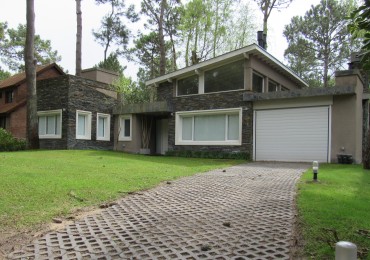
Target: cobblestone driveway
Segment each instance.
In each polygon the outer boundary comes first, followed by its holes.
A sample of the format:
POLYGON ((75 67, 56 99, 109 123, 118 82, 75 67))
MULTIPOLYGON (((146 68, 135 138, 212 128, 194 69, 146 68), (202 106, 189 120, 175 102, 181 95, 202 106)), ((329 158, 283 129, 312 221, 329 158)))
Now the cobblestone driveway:
POLYGON ((8 256, 11 259, 264 259, 289 258, 294 210, 293 202, 295 193, 295 185, 300 175, 308 166, 307 164, 271 163, 252 163, 227 168, 226 171, 216 170, 171 182, 150 190, 126 196, 115 205, 104 210, 100 214, 89 216, 68 226, 62 231, 50 233, 8 256))

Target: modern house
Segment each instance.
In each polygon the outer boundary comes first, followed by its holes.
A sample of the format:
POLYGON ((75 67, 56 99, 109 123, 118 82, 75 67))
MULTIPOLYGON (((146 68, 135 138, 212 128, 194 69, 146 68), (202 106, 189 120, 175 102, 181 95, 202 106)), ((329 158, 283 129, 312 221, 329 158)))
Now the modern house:
POLYGON ((127 105, 120 104, 114 108, 115 122, 115 149, 134 153, 139 152, 141 148, 149 148, 151 153, 164 154, 167 150, 182 151, 202 151, 247 152, 253 160, 286 161, 304 161, 337 162, 337 154, 350 154, 356 162, 362 162, 363 133, 368 129, 368 94, 364 92, 364 84, 358 69, 336 72, 336 86, 332 88, 309 88, 303 80, 258 45, 253 44, 246 47, 148 81, 146 84, 156 89, 156 99, 152 103, 127 105), (145 144, 143 133, 150 131, 145 136, 147 142, 150 135, 149 145, 145 144))
MULTIPOLYGON (((10 77, 0 82, 0 127, 5 129, 13 135, 14 137, 23 139, 26 138, 26 128, 27 110, 26 106, 27 98, 26 76, 24 72, 10 77)), ((64 74, 61 68, 54 63, 42 66, 37 66, 36 71, 36 75, 37 81, 44 79, 57 77, 64 74)))

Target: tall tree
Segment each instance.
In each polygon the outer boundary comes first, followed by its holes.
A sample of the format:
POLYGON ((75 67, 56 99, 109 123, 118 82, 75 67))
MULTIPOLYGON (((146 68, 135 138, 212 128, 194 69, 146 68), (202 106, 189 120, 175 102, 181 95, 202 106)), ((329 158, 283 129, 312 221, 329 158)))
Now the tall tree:
POLYGON ((109 48, 113 45, 120 46, 114 51, 119 55, 126 54, 130 32, 124 21, 122 20, 125 16, 129 21, 134 22, 138 21, 138 16, 135 12, 134 5, 130 5, 126 10, 124 0, 94 0, 98 4, 110 4, 111 9, 109 13, 104 16, 101 21, 101 26, 97 31, 93 30, 93 34, 97 42, 104 47, 104 62, 108 56, 108 52, 109 48))
POLYGON ((254 0, 258 5, 263 15, 263 31, 267 36, 268 26, 268 20, 273 9, 280 9, 287 8, 289 5, 293 0, 254 0))
POLYGON ((358 43, 354 41, 349 32, 347 26, 348 22, 345 18, 354 7, 352 0, 344 1, 341 3, 335 0, 321 0, 320 4, 314 6, 302 17, 293 17, 290 24, 286 26, 283 33, 288 42, 288 47, 285 51, 285 56, 288 60, 290 67, 297 72, 302 75, 304 79, 315 79, 320 78, 324 87, 328 87, 331 80, 331 75, 345 64, 349 57, 351 52, 358 47, 358 43))
MULTIPOLYGON (((2 44, 0 46, 0 58, 4 65, 5 65, 12 71, 18 72, 19 71, 25 71, 24 63, 25 55, 24 57, 25 50, 27 29, 25 25, 20 24, 16 29, 7 28, 5 32, 5 37, 2 44)), ((39 35, 35 35, 34 40, 35 58, 38 64, 48 64, 52 62, 58 62, 62 59, 58 54, 58 52, 52 49, 50 40, 43 40, 39 35)))
POLYGON ((96 67, 113 71, 119 73, 121 76, 126 68, 126 66, 123 67, 120 63, 118 59, 118 55, 115 53, 111 53, 105 61, 102 61, 98 63, 95 67, 96 67))
POLYGON ((81 4, 81 0, 76 0, 76 8, 77 24, 76 43, 76 76, 81 76, 82 64, 81 66, 82 60, 82 17, 81 4))
POLYGON ((29 149, 38 149, 39 147, 38 127, 37 108, 36 81, 36 66, 34 57, 35 49, 35 19, 34 4, 34 0, 27 0, 27 10, 26 14, 27 24, 27 30, 25 48, 25 66, 26 72, 27 94, 27 141, 29 149))

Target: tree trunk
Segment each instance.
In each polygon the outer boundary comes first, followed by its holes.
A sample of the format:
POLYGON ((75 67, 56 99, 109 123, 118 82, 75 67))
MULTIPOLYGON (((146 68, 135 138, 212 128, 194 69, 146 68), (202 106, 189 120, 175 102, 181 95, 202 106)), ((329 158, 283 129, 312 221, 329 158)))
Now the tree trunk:
POLYGON ((158 26, 159 30, 159 38, 160 56, 160 75, 164 75, 165 74, 166 62, 165 43, 164 36, 164 30, 163 26, 164 20, 164 10, 166 6, 166 0, 162 0, 161 4, 161 8, 159 22, 158 26))
POLYGON ((27 0, 27 13, 26 11, 27 27, 26 41, 25 52, 25 66, 26 72, 27 94, 27 143, 29 149, 38 149, 39 147, 38 127, 37 106, 36 81, 36 62, 34 59, 34 49, 35 27, 35 19, 34 4, 34 0, 27 0))
POLYGON ((77 25, 76 44, 76 76, 81 76, 81 72, 82 68, 81 69, 82 57, 82 17, 81 4, 81 0, 76 0, 76 5, 77 25))

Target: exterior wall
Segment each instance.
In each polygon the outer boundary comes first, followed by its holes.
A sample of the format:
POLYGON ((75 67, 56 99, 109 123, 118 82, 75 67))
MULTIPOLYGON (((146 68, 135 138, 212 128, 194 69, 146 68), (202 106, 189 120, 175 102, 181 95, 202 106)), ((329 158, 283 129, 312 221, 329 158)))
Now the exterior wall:
POLYGON ((111 71, 99 68, 90 68, 92 69, 87 69, 82 71, 81 73, 81 77, 93 80, 107 84, 111 84, 116 80, 118 79, 119 75, 118 73, 111 71))
POLYGON ((138 115, 133 114, 131 123, 132 125, 132 131, 131 133, 132 137, 131 141, 118 141, 119 131, 119 116, 116 116, 114 122, 115 120, 114 129, 115 127, 114 133, 116 133, 114 137, 114 149, 118 151, 122 151, 132 153, 139 153, 141 146, 141 127, 140 116, 138 115))
POLYGON ((27 116, 27 110, 26 105, 24 105, 13 112, 8 116, 7 129, 14 137, 21 139, 26 139, 27 116))
POLYGON ((62 139, 40 139, 40 147, 48 149, 102 149, 109 150, 113 149, 113 131, 114 119, 111 115, 111 126, 110 141, 104 141, 96 140, 96 125, 97 113, 112 114, 112 109, 116 102, 114 98, 108 97, 94 88, 99 87, 99 83, 94 81, 69 75, 57 78, 41 81, 38 86, 38 111, 44 111, 49 110, 62 109, 62 139), (92 112, 91 135, 91 140, 82 140, 76 139, 76 110, 80 110, 92 112))

